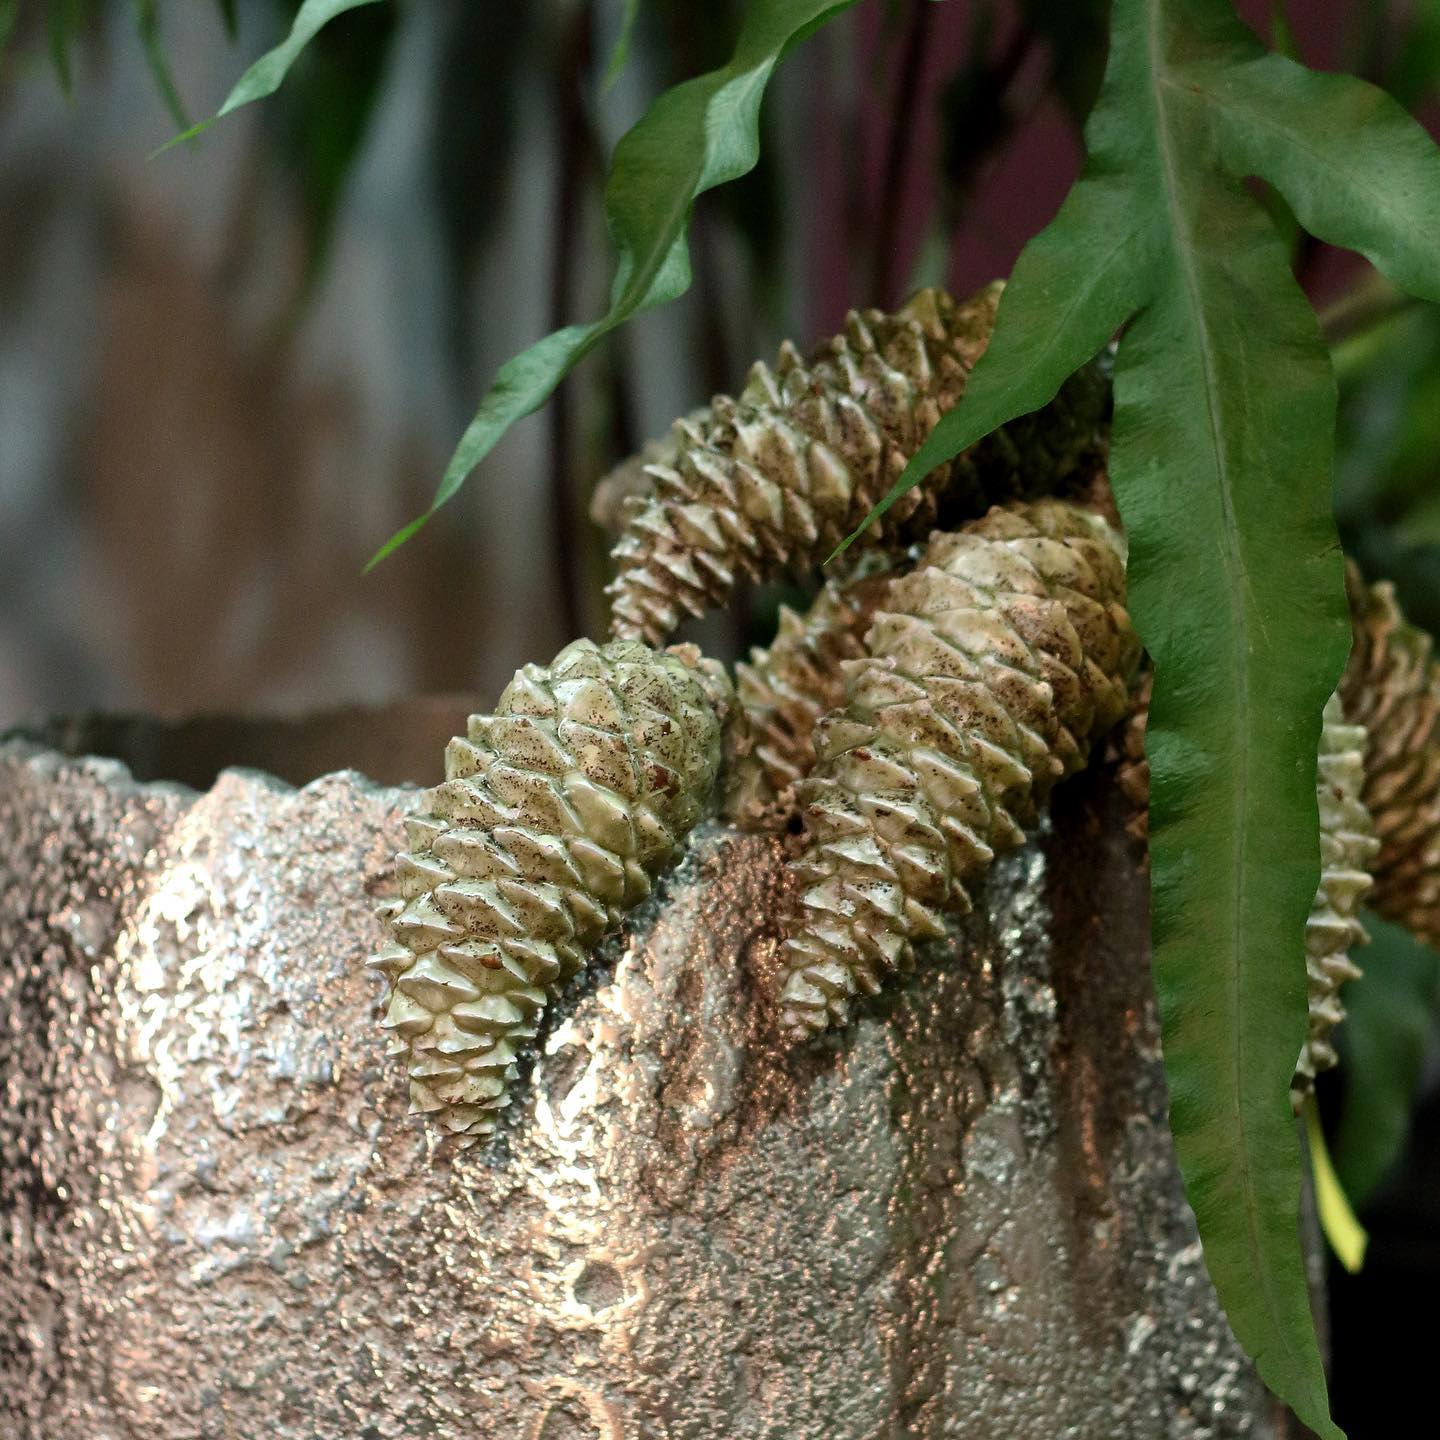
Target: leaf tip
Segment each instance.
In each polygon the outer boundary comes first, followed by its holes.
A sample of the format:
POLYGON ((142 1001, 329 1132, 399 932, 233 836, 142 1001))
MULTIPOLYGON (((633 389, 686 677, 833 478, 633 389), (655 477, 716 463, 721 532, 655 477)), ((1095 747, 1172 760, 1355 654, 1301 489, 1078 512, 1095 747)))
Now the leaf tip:
POLYGON ((175 135, 151 151, 147 156, 147 162, 152 162, 163 154, 180 145, 192 141, 211 126, 218 115, 193 124, 187 129, 175 135))
POLYGON ((430 519, 435 512, 433 508, 408 523, 390 537, 366 562, 362 568, 361 575, 368 575, 381 563, 416 534, 430 519))

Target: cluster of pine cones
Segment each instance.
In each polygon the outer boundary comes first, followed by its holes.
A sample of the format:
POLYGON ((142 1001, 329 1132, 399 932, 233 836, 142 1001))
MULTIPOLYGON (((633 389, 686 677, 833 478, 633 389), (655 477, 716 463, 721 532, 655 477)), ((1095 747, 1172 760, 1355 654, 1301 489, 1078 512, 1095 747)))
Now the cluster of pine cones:
MULTIPOLYGON (((742 392, 694 413, 601 485, 595 510, 617 532, 610 643, 574 642, 549 667, 529 666, 446 753, 446 778, 408 823, 409 852, 398 857, 399 896, 383 909, 392 939, 370 963, 390 982, 386 1025, 408 1068, 413 1106, 467 1139, 491 1134, 546 1006, 596 943, 678 857, 687 831, 714 810, 743 827, 782 828, 798 813, 806 833, 794 866, 803 899, 787 918, 781 1021, 798 1038, 846 1020, 852 1002, 912 966, 914 942, 943 933, 943 915, 968 909, 967 887, 1000 851, 1020 845, 1054 785, 1086 764, 1097 743, 1119 722, 1122 782, 1137 796, 1144 786, 1143 709, 1133 697, 1141 651, 1125 609, 1125 549, 1103 477, 1109 389, 1102 362, 1077 374, 1048 408, 997 432, 934 472, 867 530, 847 576, 827 579, 806 614, 783 609, 775 641, 729 675, 690 645, 661 649, 683 616, 727 604, 739 581, 815 575, 833 548, 862 523, 962 390, 991 333, 999 286, 960 305, 938 290, 923 291, 895 315, 851 313, 842 333, 804 357, 787 344, 774 367, 755 365, 742 392)), ((1379 763, 1362 770, 1364 731, 1328 710, 1320 778, 1326 871, 1310 926, 1312 1029, 1297 1070, 1297 1087, 1335 1057, 1329 1045, 1373 848, 1366 805, 1379 814, 1379 908, 1439 907, 1440 736, 1440 685, 1423 644, 1399 621, 1387 592, 1355 587, 1364 635, 1342 691, 1347 714, 1393 739, 1371 744, 1379 763), (1386 820, 1400 797, 1410 815, 1418 784, 1430 807, 1420 828, 1386 820), (1432 744, 1416 775, 1416 727, 1432 744)))

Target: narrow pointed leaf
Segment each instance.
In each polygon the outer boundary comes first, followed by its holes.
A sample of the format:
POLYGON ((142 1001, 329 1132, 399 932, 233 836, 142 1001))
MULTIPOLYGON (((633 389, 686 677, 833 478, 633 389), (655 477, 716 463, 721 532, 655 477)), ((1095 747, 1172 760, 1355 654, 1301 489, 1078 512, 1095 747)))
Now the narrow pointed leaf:
POLYGON ((600 320, 552 333, 502 367, 452 457, 430 510, 392 537, 369 562, 369 569, 409 538, 446 502, 515 421, 539 408, 567 372, 605 336, 638 313, 684 294, 691 277, 686 235, 693 203, 700 194, 749 172, 759 157, 759 111, 769 77, 788 49, 856 0, 755 0, 748 9, 732 58, 725 66, 677 86, 659 97, 617 146, 606 190, 606 214, 620 255, 609 310, 600 320))
POLYGON ((159 31, 157 0, 133 0, 136 27, 146 59, 157 89, 174 123, 183 129, 189 126, 190 122, 171 73, 159 31))
POLYGON ((836 553, 847 548, 869 525, 934 468, 1009 421, 1047 405, 1070 376, 1103 348, 1144 297, 1151 236, 1135 223, 1132 198, 1125 189, 1085 177, 1075 185, 1054 221, 1026 246, 1002 295, 991 342, 975 367, 962 402, 945 414, 892 488, 836 553))
POLYGON ((290 68, 318 32, 333 19, 348 11, 379 2, 379 0, 304 0, 285 40, 262 56, 245 71, 215 115, 174 137, 154 153, 160 153, 201 133, 217 120, 246 104, 272 95, 279 88, 290 68))
POLYGON ((628 60, 633 34, 639 11, 639 0, 624 0, 620 29, 610 54, 601 83, 602 96, 611 89, 623 71, 628 60))
POLYGON ((332 20, 345 12, 378 2, 378 0, 305 0, 298 11, 287 38, 251 65, 234 87, 214 117, 219 118, 248 103, 271 95, 279 88, 291 66, 318 32, 332 20))

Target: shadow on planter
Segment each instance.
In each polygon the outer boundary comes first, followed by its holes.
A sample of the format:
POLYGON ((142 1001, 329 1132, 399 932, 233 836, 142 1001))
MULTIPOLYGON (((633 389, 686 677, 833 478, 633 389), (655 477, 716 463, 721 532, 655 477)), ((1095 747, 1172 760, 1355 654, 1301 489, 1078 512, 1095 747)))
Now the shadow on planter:
POLYGON ((22 725, 0 739, 20 738, 68 756, 97 756, 120 760, 140 783, 172 782, 197 790, 209 789, 222 769, 237 768, 263 771, 296 787, 332 771, 356 770, 378 784, 432 784, 441 778, 444 748, 451 736, 463 733, 468 713, 485 708, 475 696, 426 696, 377 707, 347 707, 298 717, 206 715, 172 721, 137 715, 94 714, 53 718, 36 725, 22 725))

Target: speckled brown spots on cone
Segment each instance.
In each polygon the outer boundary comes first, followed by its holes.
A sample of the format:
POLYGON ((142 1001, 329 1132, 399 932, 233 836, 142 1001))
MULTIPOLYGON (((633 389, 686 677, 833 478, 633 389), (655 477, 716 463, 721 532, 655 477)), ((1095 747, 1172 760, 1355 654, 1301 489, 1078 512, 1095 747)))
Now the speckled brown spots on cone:
POLYGON ((599 647, 586 639, 567 646, 549 667, 528 665, 518 672, 492 715, 475 715, 446 749, 446 781, 426 793, 424 809, 406 822, 410 850, 396 858, 401 897, 381 909, 394 938, 369 964, 391 982, 385 1024, 394 1034, 392 1053, 406 1055, 413 1110, 433 1113, 447 1130, 470 1137, 489 1135, 508 1100, 519 1045, 535 1036, 543 1010, 556 989, 577 972, 599 937, 651 891, 653 878, 677 857, 683 837, 710 808, 721 762, 721 733, 732 695, 722 669, 689 645, 658 653, 636 641, 618 641, 599 647))
MULTIPOLYGON (((726 604, 740 578, 760 579, 816 567, 858 526, 898 479, 906 463, 962 394, 969 373, 988 343, 1000 291, 997 283, 962 305, 940 290, 922 290, 896 315, 852 311, 841 333, 804 358, 787 343, 773 368, 757 363, 739 398, 718 397, 700 417, 688 416, 654 452, 659 460, 641 468, 653 487, 648 495, 627 462, 606 492, 625 493, 623 528, 613 554, 620 572, 611 588, 613 633, 660 643, 684 617, 726 604)), ((922 540, 939 521, 978 515, 993 501, 1052 491, 1086 454, 1095 454, 1109 401, 1105 377, 1092 365, 1071 380, 1050 407, 994 433, 904 495, 867 533, 867 544, 897 548, 922 540)))
POLYGON ((1340 686, 1347 719, 1365 727, 1367 738, 1364 795, 1380 845, 1374 868, 1375 887, 1369 902, 1378 914, 1406 927, 1429 944, 1440 944, 1440 669, 1433 658, 1431 637, 1405 621, 1389 582, 1367 586, 1353 565, 1346 570, 1355 636, 1350 661, 1340 686))
POLYGON ((1122 540, 1103 520, 1072 505, 1052 501, 995 510, 958 533, 936 533, 914 570, 889 582, 867 638, 868 656, 847 663, 847 703, 823 720, 815 733, 816 767, 800 785, 807 831, 806 851, 795 866, 804 889, 797 931, 789 940, 781 996, 784 1024, 802 1034, 845 1020, 852 998, 877 991, 886 975, 911 966, 913 941, 941 933, 941 912, 970 908, 964 886, 1002 850, 1016 847, 1054 784, 1086 763, 1091 742, 1123 716, 1139 648, 1125 608, 1122 540))

